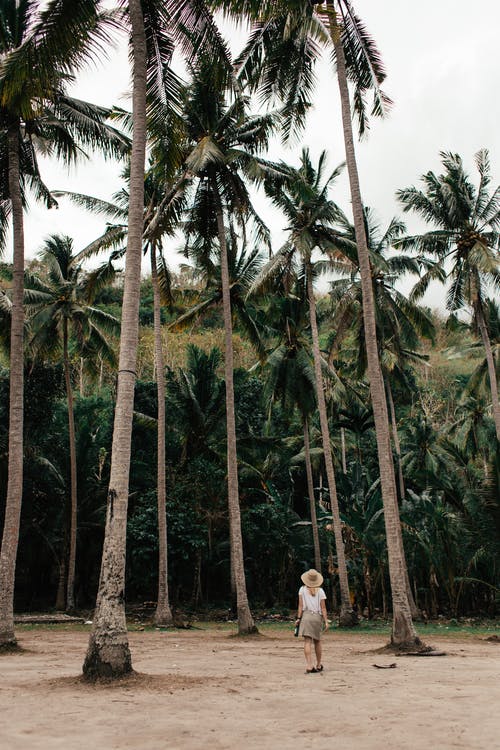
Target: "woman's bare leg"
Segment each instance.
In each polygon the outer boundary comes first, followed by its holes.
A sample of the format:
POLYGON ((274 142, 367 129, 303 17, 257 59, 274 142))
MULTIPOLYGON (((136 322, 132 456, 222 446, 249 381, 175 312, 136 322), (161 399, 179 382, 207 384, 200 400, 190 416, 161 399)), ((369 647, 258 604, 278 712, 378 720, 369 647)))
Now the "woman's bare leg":
POLYGON ((322 661, 321 663, 322 653, 322 645, 320 640, 314 640, 314 645, 316 657, 316 666, 317 668, 321 667, 322 661))
POLYGON ((312 653, 311 644, 312 646, 312 638, 304 636, 304 652, 306 663, 306 669, 310 670, 313 668, 312 653))

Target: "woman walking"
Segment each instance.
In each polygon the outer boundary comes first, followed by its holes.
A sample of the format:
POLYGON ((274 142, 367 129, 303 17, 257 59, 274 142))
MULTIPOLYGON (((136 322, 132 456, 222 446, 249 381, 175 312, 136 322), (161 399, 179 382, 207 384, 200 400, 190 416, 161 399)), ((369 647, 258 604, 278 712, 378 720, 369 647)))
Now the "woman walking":
POLYGON ((310 569, 300 577, 304 585, 299 589, 297 623, 299 627, 299 635, 304 637, 304 652, 306 663, 306 674, 322 672, 323 668, 321 659, 322 655, 321 636, 323 623, 326 630, 328 623, 326 605, 326 595, 321 586, 324 577, 314 569, 310 569), (313 642, 316 660, 316 665, 313 662, 312 646, 313 642))

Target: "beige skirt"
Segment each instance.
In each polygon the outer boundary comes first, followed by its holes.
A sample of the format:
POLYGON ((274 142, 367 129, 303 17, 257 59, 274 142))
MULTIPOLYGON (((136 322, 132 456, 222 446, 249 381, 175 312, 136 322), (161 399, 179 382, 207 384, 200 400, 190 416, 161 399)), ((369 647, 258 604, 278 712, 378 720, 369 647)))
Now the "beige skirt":
POLYGON ((302 617, 299 628, 299 636, 309 637, 315 640, 321 640, 322 624, 323 618, 321 614, 304 611, 302 617))

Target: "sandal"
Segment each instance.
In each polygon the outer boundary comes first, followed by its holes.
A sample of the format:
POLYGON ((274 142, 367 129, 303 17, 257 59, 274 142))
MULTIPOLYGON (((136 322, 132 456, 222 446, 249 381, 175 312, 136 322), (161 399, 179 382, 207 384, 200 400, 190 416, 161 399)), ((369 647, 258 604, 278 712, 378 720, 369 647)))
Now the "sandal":
POLYGON ((306 674, 312 673, 316 673, 321 670, 319 670, 315 667, 311 668, 313 669, 306 669, 306 674))
POLYGON ((322 672, 324 668, 322 664, 320 666, 315 668, 316 672, 322 672))

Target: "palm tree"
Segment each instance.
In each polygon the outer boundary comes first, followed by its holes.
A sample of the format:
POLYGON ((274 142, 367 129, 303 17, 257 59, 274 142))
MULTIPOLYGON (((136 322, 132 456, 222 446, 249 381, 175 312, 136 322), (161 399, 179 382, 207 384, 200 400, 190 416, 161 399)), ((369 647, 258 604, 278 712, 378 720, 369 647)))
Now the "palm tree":
MULTIPOLYGON (((482 340, 486 355, 497 440, 500 440, 500 412, 496 368, 486 318, 486 298, 488 286, 500 288, 500 185, 490 195, 489 188, 491 177, 488 150, 482 149, 474 156, 480 178, 478 188, 473 184, 464 167, 461 156, 448 152, 440 152, 444 173, 440 175, 429 172, 422 176, 424 190, 413 187, 398 191, 397 195, 405 211, 413 211, 435 227, 426 233, 405 239, 404 246, 433 254, 439 259, 441 266, 447 261, 452 263, 447 276, 451 283, 447 293, 446 308, 453 312, 468 307, 472 310, 473 320, 482 340)), ((431 269, 419 282, 413 293, 414 298, 422 295, 435 274, 431 269)))
POLYGON ((47 241, 39 257, 46 268, 46 279, 29 275, 27 284, 28 318, 33 333, 30 337, 29 346, 36 356, 41 356, 62 350, 68 409, 68 424, 69 432, 71 505, 69 543, 69 559, 67 571, 66 608, 70 610, 75 608, 74 590, 76 557, 78 496, 77 487, 76 441, 70 357, 70 340, 75 342, 80 356, 85 357, 88 353, 105 358, 113 364, 114 354, 105 334, 117 334, 120 323, 113 317, 90 305, 97 286, 93 280, 93 292, 89 289, 88 281, 83 272, 82 263, 86 255, 86 248, 77 254, 73 254, 73 243, 70 237, 53 235, 47 241))
MULTIPOLYGON (((226 50, 204 2, 150 2, 144 8, 139 0, 128 0, 127 7, 131 31, 131 45, 133 53, 133 110, 132 114, 133 136, 130 170, 126 264, 122 316, 119 368, 106 527, 98 595, 93 627, 83 668, 85 676, 89 679, 104 677, 115 678, 130 672, 132 668, 126 627, 124 601, 126 527, 136 360, 137 356, 141 253, 144 227, 144 188, 148 89, 155 94, 150 99, 150 127, 154 136, 156 123, 163 134, 164 99, 157 91, 163 84, 170 65, 174 42, 182 43, 183 50, 190 58, 212 46, 212 59, 217 60, 226 50)), ((221 65, 219 72, 224 75, 221 65)))
MULTIPOLYGON (((162 254, 162 244, 164 236, 171 236, 177 229, 184 203, 187 182, 186 173, 174 174, 181 152, 179 148, 165 148, 164 139, 177 145, 171 119, 178 129, 177 114, 165 106, 164 134, 155 122, 158 138, 150 165, 145 177, 144 194, 145 203, 144 216, 143 251, 150 256, 153 302, 154 358, 158 397, 157 432, 157 493, 159 548, 158 562, 159 566, 157 605, 154 618, 157 625, 166 627, 174 623, 169 600, 167 538, 165 463, 165 405, 164 358, 161 322, 161 302, 171 303, 170 273, 162 254)), ((53 192, 56 197, 67 196, 77 205, 99 215, 104 215, 113 221, 102 236, 92 244, 95 252, 120 243, 127 235, 126 219, 129 190, 121 189, 114 197, 114 202, 105 201, 92 196, 65 191, 53 192)), ((125 253, 119 246, 110 255, 105 263, 90 275, 91 288, 115 277, 116 271, 114 262, 125 253)), ((180 80, 171 73, 171 88, 179 89, 180 80)), ((130 169, 126 168, 122 175, 128 182, 130 169)))
MULTIPOLYGON (((341 101, 344 140, 353 212, 358 259, 361 279, 367 365, 374 416, 389 561, 389 570, 393 603, 393 623, 391 641, 396 647, 415 647, 421 643, 413 625, 407 590, 403 552, 400 540, 400 526, 393 461, 390 440, 389 419, 384 382, 380 361, 377 336, 375 303, 372 282, 372 275, 368 245, 365 230, 362 200, 354 144, 349 87, 349 70, 346 64, 344 40, 352 29, 359 40, 366 40, 366 32, 355 15, 350 4, 344 0, 330 0, 323 16, 330 33, 336 56, 337 77, 341 101)), ((363 84, 359 76, 355 82, 361 89, 372 88, 375 92, 374 110, 384 108, 384 98, 380 95, 379 84, 385 76, 380 60, 373 47, 374 64, 363 84)), ((358 91, 355 89, 355 104, 358 91)))
POLYGON ((324 387, 313 281, 314 264, 312 256, 314 250, 332 247, 337 234, 332 228, 337 217, 338 209, 328 197, 328 189, 339 172, 339 168, 324 179, 326 152, 321 153, 317 168, 313 167, 308 150, 303 148, 300 168, 296 170, 281 164, 283 174, 270 176, 265 182, 266 192, 285 215, 289 226, 290 238, 268 263, 254 284, 254 290, 264 286, 269 280, 281 277, 285 280, 292 277, 294 264, 298 260, 303 268, 311 331, 315 382, 326 471, 334 524, 334 531, 338 562, 341 599, 340 624, 348 626, 357 621, 351 604, 334 470, 330 441, 324 387))
POLYGON ((1 198, 10 198, 13 235, 13 278, 11 315, 9 441, 9 456, 6 512, 0 560, 0 646, 16 647, 13 620, 13 597, 23 480, 23 352, 24 236, 23 213, 26 202, 26 188, 32 188, 37 198, 44 200, 49 207, 56 204, 39 175, 37 152, 58 156, 68 163, 74 161, 81 152, 82 147, 101 148, 106 155, 120 155, 128 148, 127 139, 104 123, 110 110, 73 99, 67 95, 67 81, 76 68, 97 54, 108 37, 113 15, 102 11, 100 2, 75 4, 67 0, 51 0, 41 10, 37 3, 7 0, 3 13, 3 31, 0 49, 3 57, 0 75, 0 103, 2 111, 0 122, 0 160, 2 164, 1 198))
MULTIPOLYGON (((245 299, 248 288, 260 265, 258 250, 238 253, 238 244, 233 223, 236 218, 244 230, 244 221, 250 216, 258 220, 253 211, 245 183, 241 174, 256 168, 256 161, 251 151, 266 141, 270 123, 267 118, 253 120, 245 117, 243 100, 239 99, 230 107, 225 106, 224 91, 217 91, 209 68, 203 67, 198 70, 190 91, 186 106, 187 129, 193 142, 197 144, 187 158, 187 166, 197 181, 196 191, 185 229, 187 237, 187 254, 195 258, 208 283, 201 301, 179 318, 173 325, 179 328, 215 305, 222 304, 225 336, 224 365, 226 392, 227 464, 229 521, 231 546, 232 576, 236 590, 239 634, 255 632, 256 628, 250 611, 246 590, 239 498, 235 408, 234 403, 232 322, 233 316, 237 316, 253 343, 259 348, 260 340, 255 324, 249 314, 245 299), (207 90, 212 98, 211 106, 205 108, 207 90), (239 159, 234 157, 239 150, 239 159)), ((262 233, 263 227, 259 222, 258 227, 262 233)))
MULTIPOLYGON (((493 355, 496 364, 497 378, 500 374, 500 304, 492 299, 486 299, 484 303, 485 315, 489 339, 491 343, 493 355)), ((472 394, 480 394, 483 390, 487 390, 488 362, 486 357, 480 361, 471 375, 466 387, 466 392, 472 394)), ((463 353, 472 352, 482 344, 476 343, 462 350, 463 353)))
POLYGON ((200 454, 208 454, 215 458, 219 455, 219 442, 218 429, 225 407, 224 383, 216 374, 220 365, 221 353, 219 349, 213 348, 207 353, 193 345, 188 345, 186 367, 177 372, 167 369, 167 401, 175 429, 179 433, 181 442, 181 454, 180 463, 183 468, 189 459, 200 454))
POLYGON ((267 375, 265 389, 267 397, 271 403, 279 401, 284 411, 291 414, 297 408, 301 417, 304 439, 304 455, 313 540, 315 567, 321 573, 321 556, 314 490, 310 443, 309 419, 316 407, 314 371, 311 364, 310 341, 306 331, 309 327, 308 305, 304 285, 298 280, 289 294, 271 298, 270 308, 265 311, 266 324, 272 335, 273 345, 266 359, 267 375))
POLYGON ((436 429, 435 425, 425 416, 420 416, 419 418, 409 423, 404 431, 402 440, 404 449, 403 466, 412 479, 412 483, 417 483, 417 489, 442 488, 449 485, 449 478, 457 473, 457 466, 448 442, 436 429))
POLYGON ((374 303, 369 254, 364 227, 363 209, 354 144, 349 83, 353 88, 353 102, 361 133, 367 128, 366 94, 371 91, 373 95, 372 115, 384 114, 390 101, 379 88, 385 77, 381 58, 374 42, 348 0, 328 0, 325 4, 305 3, 299 1, 255 3, 250 0, 221 0, 216 4, 237 12, 243 12, 257 21, 249 43, 240 57, 241 75, 271 96, 277 96, 285 102, 291 115, 284 121, 290 126, 304 118, 314 82, 313 67, 323 45, 332 48, 340 94, 344 140, 362 285, 368 371, 374 412, 378 455, 385 515, 391 586, 393 599, 393 626, 390 642, 397 647, 414 647, 420 643, 413 625, 406 590, 404 571, 398 540, 399 521, 386 397, 378 350, 374 303))
MULTIPOLYGON (((380 359, 383 372, 398 468, 400 498, 405 496, 404 480, 401 465, 401 454, 391 382, 396 377, 407 386, 406 367, 414 361, 425 361, 427 356, 418 352, 421 336, 434 340, 435 329, 431 316, 424 310, 396 289, 395 285, 405 274, 418 274, 424 260, 390 252, 394 244, 405 232, 405 225, 395 217, 391 220, 386 230, 382 232, 371 209, 365 207, 365 228, 372 269, 372 282, 376 306, 376 321, 380 359)), ((354 358, 357 363, 357 378, 364 377, 367 367, 363 315, 362 293, 355 239, 355 229, 344 214, 340 214, 338 223, 343 235, 337 239, 337 246, 341 247, 344 259, 336 263, 336 271, 349 278, 341 278, 332 282, 330 291, 333 313, 333 326, 336 333, 329 360, 334 357, 341 343, 349 332, 354 328, 354 358)))

